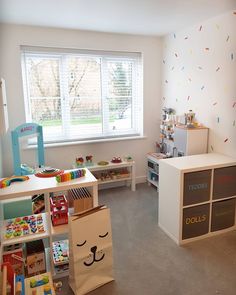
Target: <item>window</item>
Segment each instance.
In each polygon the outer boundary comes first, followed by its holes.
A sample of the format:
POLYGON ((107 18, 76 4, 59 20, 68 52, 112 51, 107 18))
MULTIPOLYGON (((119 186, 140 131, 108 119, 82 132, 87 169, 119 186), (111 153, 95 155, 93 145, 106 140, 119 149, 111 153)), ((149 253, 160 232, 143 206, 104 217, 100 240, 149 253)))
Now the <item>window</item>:
POLYGON ((141 136, 142 132, 143 121, 142 116, 142 78, 141 53, 129 53, 94 51, 82 50, 78 51, 74 50, 67 51, 63 50, 39 49, 26 47, 22 47, 22 64, 27 122, 32 122, 37 123, 43 126, 44 138, 44 142, 51 142, 78 141, 118 137, 141 136))

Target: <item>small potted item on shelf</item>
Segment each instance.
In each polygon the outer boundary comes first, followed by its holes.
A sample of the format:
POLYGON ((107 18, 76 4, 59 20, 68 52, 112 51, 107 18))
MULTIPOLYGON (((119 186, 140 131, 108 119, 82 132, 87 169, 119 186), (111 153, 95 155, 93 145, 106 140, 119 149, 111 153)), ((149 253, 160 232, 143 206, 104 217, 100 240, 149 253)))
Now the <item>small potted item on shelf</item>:
POLYGON ((103 161, 99 161, 97 164, 100 166, 105 166, 109 164, 109 162, 105 161, 101 160, 103 161))
POLYGON ((93 160, 93 156, 92 155, 88 155, 87 157, 86 155, 86 159, 85 166, 93 166, 94 165, 93 160))
POLYGON ((111 161, 113 163, 121 163, 122 161, 120 157, 113 157, 111 161))
POLYGON ((132 162, 133 160, 133 158, 129 155, 127 156, 125 156, 125 161, 128 162, 132 162))
POLYGON ((77 158, 76 159, 76 166, 79 167, 84 167, 84 161, 83 157, 79 157, 77 158))

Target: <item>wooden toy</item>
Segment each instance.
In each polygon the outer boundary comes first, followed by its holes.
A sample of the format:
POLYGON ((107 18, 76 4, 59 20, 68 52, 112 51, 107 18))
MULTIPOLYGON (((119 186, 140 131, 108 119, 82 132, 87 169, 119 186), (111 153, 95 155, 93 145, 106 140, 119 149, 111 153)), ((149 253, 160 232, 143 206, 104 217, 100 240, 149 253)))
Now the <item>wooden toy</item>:
POLYGON ((15 281, 15 295, 25 295, 24 277, 23 275, 17 275, 15 281))
POLYGON ((16 128, 11 132, 12 142, 13 157, 14 167, 14 174, 18 176, 23 175, 34 174, 35 170, 25 164, 21 164, 20 161, 20 151, 19 138, 29 136, 33 136, 34 134, 37 138, 37 142, 38 162, 38 167, 42 167, 44 164, 44 148, 43 137, 42 126, 39 125, 34 123, 26 123, 21 125, 16 128))
POLYGON ((14 271, 10 263, 8 262, 4 262, 1 267, 2 273, 2 287, 1 285, 2 290, 2 294, 7 294, 14 295, 14 289, 15 279, 14 281, 15 276, 14 271))
POLYGON ((23 249, 23 245, 18 243, 15 249, 13 244, 11 247, 4 248, 3 257, 2 259, 4 263, 8 261, 11 265, 16 275, 24 275, 24 268, 23 249), (19 244, 19 248, 18 246, 19 244), (7 252, 6 250, 7 248, 7 252))
POLYGON ((50 198, 50 202, 51 218, 53 225, 55 226, 68 223, 68 203, 66 197, 63 195, 59 195, 61 196, 54 196, 50 198))
POLYGON ((28 235, 40 233, 45 232, 43 216, 40 214, 36 215, 35 215, 20 217, 15 218, 6 220, 5 223, 5 233, 4 237, 5 239, 9 239, 28 235))
POLYGON ((25 281, 25 286, 26 294, 29 295, 47 295, 52 294, 50 295, 55 295, 55 291, 52 279, 51 273, 49 272, 34 276, 30 278, 26 278, 25 281))
POLYGON ((109 164, 109 162, 105 161, 99 161, 97 164, 100 166, 105 166, 109 164))
POLYGON ((56 180, 58 183, 63 182, 69 181, 71 180, 85 176, 86 172, 86 170, 84 169, 77 169, 79 170, 75 170, 67 173, 62 173, 64 174, 58 175, 56 176, 56 180))
POLYGON ((29 179, 29 177, 27 176, 13 176, 11 177, 5 178, 0 181, 0 188, 4 188, 9 186, 12 185, 10 184, 14 182, 25 181, 29 179))
POLYGON ((46 272, 46 261, 45 256, 44 245, 42 240, 34 240, 36 241, 27 242, 26 245, 26 269, 27 277, 34 276, 34 275, 46 272))
POLYGON ((52 177, 62 174, 63 174, 64 170, 62 170, 54 168, 47 168, 35 174, 35 176, 43 178, 52 177))
POLYGON ((68 264, 69 262, 69 253, 68 240, 63 240, 59 241, 53 242, 53 257, 54 265, 59 265, 68 264))
POLYGON ((76 166, 79 167, 84 167, 84 161, 83 157, 79 157, 77 158, 76 159, 76 166))
POLYGON ((93 199, 89 191, 85 188, 79 188, 77 189, 70 189, 68 192, 68 196, 69 206, 73 208, 74 208, 74 213, 77 213, 85 210, 90 209, 93 207, 93 199))

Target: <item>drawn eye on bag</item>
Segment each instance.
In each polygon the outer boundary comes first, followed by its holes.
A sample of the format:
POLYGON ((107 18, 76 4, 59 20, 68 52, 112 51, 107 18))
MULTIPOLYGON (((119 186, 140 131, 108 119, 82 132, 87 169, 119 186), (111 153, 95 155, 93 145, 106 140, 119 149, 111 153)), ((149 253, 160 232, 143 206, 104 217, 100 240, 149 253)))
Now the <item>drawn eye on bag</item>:
MULTIPOLYGON (((104 259, 105 255, 104 251, 103 250, 97 251, 98 249, 97 245, 95 245, 90 248, 90 253, 86 258, 86 260, 82 263, 86 266, 90 266, 94 264, 93 263, 102 261, 104 259)), ((109 233, 107 232, 104 234, 100 234, 97 236, 101 239, 103 239, 107 237, 109 233)), ((83 247, 87 242, 87 240, 85 240, 82 242, 77 244, 78 247, 83 247)))

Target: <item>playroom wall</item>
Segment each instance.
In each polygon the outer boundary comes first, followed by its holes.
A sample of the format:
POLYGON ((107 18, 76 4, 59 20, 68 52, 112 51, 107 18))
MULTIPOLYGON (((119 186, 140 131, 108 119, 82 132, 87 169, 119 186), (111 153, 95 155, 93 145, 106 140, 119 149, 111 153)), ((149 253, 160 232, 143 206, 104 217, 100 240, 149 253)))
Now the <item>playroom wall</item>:
POLYGON ((196 113, 197 120, 201 123, 210 128, 209 139, 209 152, 217 152, 236 157, 236 12, 231 11, 227 13, 198 24, 192 27, 169 35, 163 38, 163 58, 162 67, 163 71, 162 90, 162 105, 168 107, 174 108, 177 115, 181 115, 191 109, 196 113))
MULTIPOLYGON (((22 80, 20 58, 20 45, 28 45, 49 47, 109 50, 139 52, 143 52, 144 72, 144 138, 138 139, 108 142, 81 144, 66 146, 45 148, 46 165, 65 169, 69 169, 74 162, 76 157, 81 155, 84 156, 91 154, 95 156, 95 160, 103 160, 110 159, 114 156, 120 156, 131 155, 135 160, 137 164, 137 168, 136 173, 138 181, 144 181, 146 172, 146 153, 155 150, 155 142, 158 138, 159 130, 160 102, 161 92, 160 93, 161 77, 161 55, 162 47, 160 38, 143 36, 103 33, 84 31, 27 26, 9 25, 5 24, 1 26, 0 61, 2 65, 0 72, 1 76, 6 80, 6 84, 8 99, 9 120, 10 130, 25 122, 25 117, 22 80)), ((10 135, 9 132, 3 139, 3 171, 5 176, 12 174, 12 159, 10 135)), ((22 151, 22 161, 30 165, 35 165, 35 150, 31 150, 27 149, 22 151)))

